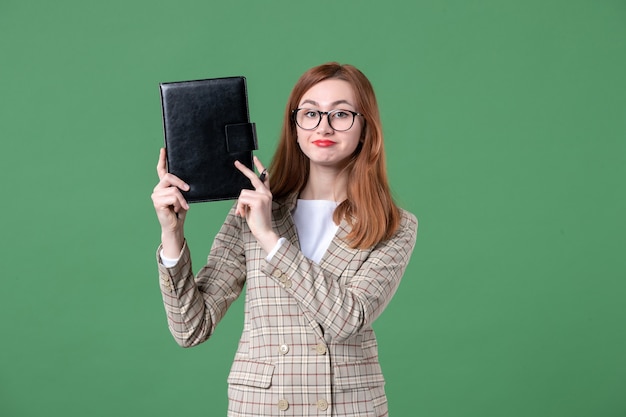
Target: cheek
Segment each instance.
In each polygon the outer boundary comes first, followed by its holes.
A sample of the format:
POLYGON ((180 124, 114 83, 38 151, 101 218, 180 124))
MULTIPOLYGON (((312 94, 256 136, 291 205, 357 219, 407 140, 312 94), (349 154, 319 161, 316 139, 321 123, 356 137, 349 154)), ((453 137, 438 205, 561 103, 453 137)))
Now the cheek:
POLYGON ((361 131, 357 132, 356 131, 354 135, 351 139, 352 142, 354 147, 357 148, 363 143, 364 139, 364 133, 362 129, 361 131))
POLYGON ((301 131, 299 128, 296 134, 296 142, 301 145, 306 144, 308 140, 311 135, 311 132, 307 131, 301 131))

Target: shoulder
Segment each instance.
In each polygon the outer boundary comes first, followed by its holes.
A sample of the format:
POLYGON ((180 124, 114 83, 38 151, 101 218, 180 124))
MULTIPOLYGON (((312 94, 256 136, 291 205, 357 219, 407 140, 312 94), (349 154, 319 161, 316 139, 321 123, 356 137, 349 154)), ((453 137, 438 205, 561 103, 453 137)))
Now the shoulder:
POLYGON ((408 229, 417 232, 418 226, 418 220, 416 216, 412 213, 402 208, 398 208, 400 215, 400 220, 399 229, 408 229))
POLYGON ((411 252, 415 244, 417 236, 418 222, 417 218, 413 213, 401 208, 397 208, 400 216, 397 228, 392 236, 388 240, 384 242, 386 246, 396 247, 396 248, 400 247, 409 252, 411 252))
POLYGON ((398 207, 399 221, 396 229, 392 236, 387 239, 380 242, 374 247, 374 251, 378 256, 383 258, 389 265, 398 264, 406 265, 408 263, 416 243, 418 223, 416 216, 410 212, 398 207))

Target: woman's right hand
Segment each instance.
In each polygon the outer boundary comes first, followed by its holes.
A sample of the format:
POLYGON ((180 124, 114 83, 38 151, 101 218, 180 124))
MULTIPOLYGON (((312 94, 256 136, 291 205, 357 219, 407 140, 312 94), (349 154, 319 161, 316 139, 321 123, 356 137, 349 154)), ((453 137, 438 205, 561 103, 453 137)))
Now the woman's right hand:
POLYGON ((189 186, 182 180, 176 176, 167 172, 166 163, 166 149, 161 147, 159 159, 157 166, 157 171, 159 178, 159 182, 155 187, 151 196, 158 220, 161 226, 162 232, 162 242, 165 256, 177 257, 184 242, 184 233, 183 228, 186 215, 189 208, 188 203, 181 193, 181 190, 185 191, 189 190, 189 186))

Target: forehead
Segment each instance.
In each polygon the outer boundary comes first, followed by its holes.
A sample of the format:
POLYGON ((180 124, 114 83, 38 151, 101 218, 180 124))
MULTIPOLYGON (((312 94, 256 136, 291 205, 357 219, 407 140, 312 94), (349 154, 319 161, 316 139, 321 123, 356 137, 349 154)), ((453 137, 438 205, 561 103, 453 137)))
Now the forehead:
POLYGON ((300 100, 300 104, 307 102, 321 106, 331 106, 337 103, 345 103, 355 106, 355 97, 354 90, 350 83, 346 81, 337 79, 328 79, 318 83, 305 92, 300 100))

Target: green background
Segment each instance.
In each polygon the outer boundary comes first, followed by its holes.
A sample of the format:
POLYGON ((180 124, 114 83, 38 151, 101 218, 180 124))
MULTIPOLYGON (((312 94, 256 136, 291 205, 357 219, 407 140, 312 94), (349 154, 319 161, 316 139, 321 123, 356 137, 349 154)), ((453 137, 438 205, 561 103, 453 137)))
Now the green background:
MULTIPOLYGON (((248 80, 251 119, 257 123, 262 161, 270 162, 287 97, 298 76, 311 66, 333 60, 356 65, 370 78, 377 92, 383 117, 391 183, 398 203, 420 217, 420 232, 413 258, 394 301, 375 324, 392 416, 444 417, 589 417, 626 416, 626 35, 626 2, 622 0, 330 1, 0 1, 0 161, 3 172, 0 253, 3 271, 0 286, 0 416, 143 416, 226 415, 226 378, 242 326, 242 302, 238 300, 209 342, 192 349, 180 349, 169 335, 159 292, 154 253, 160 237, 150 198, 162 133, 158 82, 245 74, 248 80)), ((187 228, 197 271, 231 202, 193 205, 187 228)))

